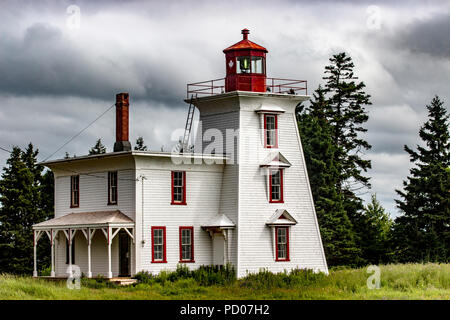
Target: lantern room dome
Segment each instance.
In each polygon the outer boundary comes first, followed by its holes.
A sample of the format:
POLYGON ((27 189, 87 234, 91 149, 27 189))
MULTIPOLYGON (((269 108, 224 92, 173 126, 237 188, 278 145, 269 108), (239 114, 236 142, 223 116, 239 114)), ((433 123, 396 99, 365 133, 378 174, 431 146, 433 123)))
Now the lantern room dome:
POLYGON ((266 53, 268 52, 267 49, 249 40, 248 39, 249 30, 247 29, 243 29, 242 32, 243 36, 243 40, 242 40, 231 46, 223 50, 224 54, 231 51, 242 50, 251 50, 262 51, 266 53))

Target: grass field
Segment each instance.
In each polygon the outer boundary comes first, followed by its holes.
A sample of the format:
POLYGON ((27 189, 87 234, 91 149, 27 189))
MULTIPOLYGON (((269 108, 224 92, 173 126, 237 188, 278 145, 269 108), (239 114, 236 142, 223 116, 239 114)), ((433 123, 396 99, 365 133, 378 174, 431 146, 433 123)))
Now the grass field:
POLYGON ((0 275, 0 299, 219 299, 223 300, 232 299, 450 299, 450 264, 397 264, 380 266, 381 270, 381 287, 377 289, 367 289, 367 279, 371 274, 366 272, 368 268, 331 270, 329 276, 305 274, 300 277, 282 277, 267 273, 249 277, 222 285, 201 285, 195 280, 191 278, 147 283, 141 283, 128 287, 117 287, 90 279, 82 281, 81 290, 68 290, 65 282, 50 282, 45 280, 7 275, 0 275))

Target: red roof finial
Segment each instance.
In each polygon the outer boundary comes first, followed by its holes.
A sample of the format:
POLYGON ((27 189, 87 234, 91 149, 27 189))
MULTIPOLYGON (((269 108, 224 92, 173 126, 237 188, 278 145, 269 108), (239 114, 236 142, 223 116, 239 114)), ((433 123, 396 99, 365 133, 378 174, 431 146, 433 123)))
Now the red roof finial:
POLYGON ((243 40, 247 40, 248 38, 248 34, 250 33, 248 29, 244 28, 244 30, 243 28, 241 32, 243 35, 243 40))

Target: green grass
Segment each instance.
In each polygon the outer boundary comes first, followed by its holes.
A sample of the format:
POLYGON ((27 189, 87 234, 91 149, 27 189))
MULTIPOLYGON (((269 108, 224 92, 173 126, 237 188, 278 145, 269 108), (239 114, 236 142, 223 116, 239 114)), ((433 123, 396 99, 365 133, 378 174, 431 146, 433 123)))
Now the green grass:
POLYGON ((8 275, 0 275, 0 299, 218 299, 222 300, 233 299, 450 299, 450 264, 398 264, 381 266, 381 289, 367 289, 366 281, 370 275, 366 268, 354 269, 337 269, 331 270, 328 276, 302 271, 297 271, 290 274, 280 274, 276 275, 266 272, 262 272, 237 281, 228 281, 220 285, 210 285, 202 279, 196 279, 188 275, 167 273, 161 277, 153 278, 130 287, 122 287, 106 284, 105 280, 83 279, 80 291, 67 289, 65 282, 52 282, 41 279, 8 275))

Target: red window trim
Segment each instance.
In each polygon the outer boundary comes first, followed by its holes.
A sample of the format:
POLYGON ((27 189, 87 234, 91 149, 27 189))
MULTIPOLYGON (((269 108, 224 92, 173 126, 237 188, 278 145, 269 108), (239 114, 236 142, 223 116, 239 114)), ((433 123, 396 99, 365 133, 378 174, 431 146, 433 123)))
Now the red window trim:
POLYGON ((174 205, 186 205, 186 171, 171 171, 171 204, 174 205), (177 201, 174 200, 174 173, 176 172, 182 172, 183 174, 183 199, 181 202, 177 201))
POLYGON ((74 175, 70 176, 70 208, 78 208, 79 206, 80 200, 79 202, 80 194, 80 182, 79 175, 74 175), (77 204, 74 204, 73 193, 73 178, 77 176, 78 184, 77 200, 77 204))
POLYGON ((192 226, 180 226, 179 229, 179 262, 182 263, 193 263, 195 262, 194 255, 194 231, 192 226), (189 260, 183 260, 182 257, 182 230, 186 230, 184 229, 190 229, 191 231, 191 259, 189 260))
POLYGON ((284 203, 284 197, 283 192, 284 194, 283 179, 283 169, 279 168, 281 169, 269 169, 269 202, 272 203, 284 203), (274 172, 275 171, 279 171, 280 173, 280 199, 278 200, 273 200, 272 197, 272 172, 274 172))
POLYGON ((107 189, 108 195, 108 205, 118 205, 118 171, 108 171, 108 191, 107 189), (111 183, 110 174, 115 172, 116 174, 116 181, 115 196, 116 202, 111 202, 111 198, 110 189, 111 188, 110 181, 111 183))
POLYGON ((275 227, 275 235, 276 257, 276 261, 290 261, 290 253, 289 234, 289 227, 275 227), (286 229, 286 246, 287 244, 286 253, 286 258, 284 259, 279 258, 278 255, 278 229, 284 229, 282 228, 286 229))
POLYGON ((164 226, 152 226, 151 229, 152 248, 152 263, 167 263, 166 254, 166 227, 164 226), (154 230, 161 229, 163 230, 163 260, 155 260, 154 257, 154 230))
POLYGON ((267 148, 278 148, 278 115, 276 114, 264 114, 264 147, 267 148), (267 145, 267 116, 273 116, 275 119, 275 144, 273 145, 267 145))

